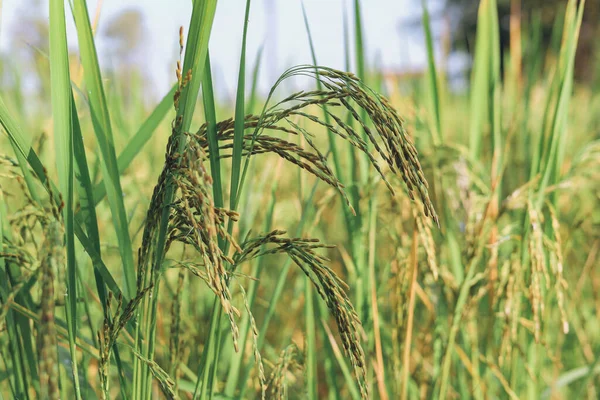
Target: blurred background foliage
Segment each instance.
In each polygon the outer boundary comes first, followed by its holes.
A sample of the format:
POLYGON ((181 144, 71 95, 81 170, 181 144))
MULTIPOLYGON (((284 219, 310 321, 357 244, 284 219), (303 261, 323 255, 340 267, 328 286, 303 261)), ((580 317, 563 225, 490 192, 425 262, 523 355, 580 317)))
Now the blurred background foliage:
MULTIPOLYGON (((553 39, 552 33, 556 25, 561 23, 563 17, 562 10, 566 0, 497 0, 500 38, 504 55, 509 48, 511 33, 511 16, 527 21, 539 20, 539 28, 541 32, 544 52, 549 56, 557 57, 556 37, 553 39)), ((576 61, 576 80, 589 82, 598 77, 600 47, 600 43, 597 39, 600 35, 600 0, 587 0, 585 13, 582 24, 576 61)), ((452 27, 452 41, 453 49, 473 53, 477 26, 477 13, 480 0, 443 0, 446 4, 442 10, 445 15, 439 14, 433 16, 442 19, 448 18, 452 27)))

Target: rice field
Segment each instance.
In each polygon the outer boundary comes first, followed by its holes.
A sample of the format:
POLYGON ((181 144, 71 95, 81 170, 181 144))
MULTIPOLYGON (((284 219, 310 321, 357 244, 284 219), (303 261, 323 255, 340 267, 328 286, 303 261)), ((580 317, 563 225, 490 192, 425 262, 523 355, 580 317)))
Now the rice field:
POLYGON ((428 58, 427 71, 417 78, 386 77, 364 53, 362 16, 370 11, 368 1, 348 1, 344 37, 346 72, 320 65, 307 14, 302 16, 313 57, 282 72, 268 93, 259 93, 256 82, 262 59, 246 60, 246 41, 254 33, 248 23, 251 1, 245 1, 245 20, 230 22, 243 25, 235 104, 224 104, 216 97, 208 46, 218 0, 195 0, 188 24, 172 35, 180 48, 180 60, 173 60, 173 87, 155 106, 146 106, 144 90, 126 94, 119 79, 107 79, 96 49, 94 16, 84 0, 49 0, 48 54, 38 54, 50 68, 40 78, 50 89, 37 116, 27 112, 25 91, 16 75, 0 91, 0 399, 596 399, 600 397, 600 277, 597 270, 600 233, 600 97, 597 86, 574 79, 576 54, 586 1, 567 0, 561 6, 548 49, 543 45, 536 16, 512 20, 510 50, 500 48, 497 0, 481 0, 467 89, 452 90, 441 60, 436 59, 427 1, 422 1, 422 25, 428 58), (67 46, 66 19, 75 19, 79 52, 74 60, 67 46), (287 82, 300 77, 307 86, 292 92, 287 82))

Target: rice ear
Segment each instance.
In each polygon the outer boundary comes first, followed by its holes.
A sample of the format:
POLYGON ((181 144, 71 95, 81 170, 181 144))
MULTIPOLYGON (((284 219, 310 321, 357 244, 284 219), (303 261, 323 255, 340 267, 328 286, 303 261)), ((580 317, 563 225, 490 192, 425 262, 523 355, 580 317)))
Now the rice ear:
POLYGON ((287 238, 282 236, 285 232, 276 230, 250 240, 242 245, 243 252, 235 257, 236 265, 254 258, 270 254, 286 253, 292 260, 304 273, 315 288, 320 297, 327 305, 335 319, 346 355, 351 361, 363 399, 369 397, 368 387, 366 381, 366 359, 361 343, 361 337, 363 333, 361 322, 346 292, 347 286, 325 263, 327 259, 317 254, 315 250, 322 248, 330 248, 331 246, 323 245, 316 239, 287 238), (264 245, 268 245, 267 249, 261 252, 260 250, 264 245))
MULTIPOLYGON (((417 151, 404 127, 403 121, 387 99, 373 91, 352 74, 323 67, 299 66, 286 71, 271 90, 271 95, 282 81, 295 76, 308 76, 320 81, 325 89, 306 92, 297 92, 269 107, 269 97, 260 115, 247 115, 244 119, 244 130, 253 130, 252 135, 246 135, 243 150, 246 156, 267 153, 273 153, 307 171, 329 185, 337 189, 351 208, 344 187, 328 165, 327 158, 314 143, 314 134, 290 117, 296 117, 308 123, 316 124, 326 128, 365 154, 392 193, 393 189, 378 158, 382 159, 389 170, 399 175, 405 183, 410 196, 420 198, 425 215, 431 217, 438 226, 439 221, 428 192, 428 185, 418 159, 417 151), (365 133, 368 143, 363 139, 363 135, 330 110, 337 108, 349 113, 365 133), (276 137, 275 133, 284 133, 303 137, 306 145, 297 145, 276 137), (310 107, 321 107, 334 122, 328 122, 310 113, 310 107), (360 109, 365 112, 369 121, 364 121, 359 114, 360 109), (368 146, 375 148, 373 152, 369 151, 368 146)), ((228 119, 218 123, 216 127, 219 142, 225 142, 220 147, 220 152, 232 149, 234 120, 228 119)), ((207 124, 205 124, 191 137, 208 153, 207 124)), ((230 153, 224 153, 220 157, 230 157, 230 153)))

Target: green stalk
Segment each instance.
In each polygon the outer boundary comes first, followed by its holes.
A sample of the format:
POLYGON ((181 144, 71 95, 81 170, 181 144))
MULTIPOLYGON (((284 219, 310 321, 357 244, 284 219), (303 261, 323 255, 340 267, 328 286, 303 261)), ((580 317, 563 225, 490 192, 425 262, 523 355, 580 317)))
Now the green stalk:
MULTIPOLYGON (((230 184, 230 209, 234 211, 238 208, 240 184, 246 176, 241 176, 241 164, 244 139, 245 95, 246 43, 251 1, 247 0, 246 4, 238 80, 235 111, 234 132, 232 160, 232 168, 230 184)), ((219 329, 221 322, 222 308, 219 302, 215 301, 213 307, 213 317, 211 321, 211 328, 205 351, 208 351, 207 356, 207 362, 202 370, 198 374, 203 383, 200 389, 200 398, 205 399, 207 394, 209 399, 213 399, 214 387, 218 370, 218 363, 221 340, 221 329, 219 329)), ((233 220, 229 219, 227 232, 231 234, 233 230, 233 220)), ((223 241, 223 247, 224 253, 228 254, 229 242, 223 241)))
MULTIPOLYGON (((368 209, 367 216, 362 215, 357 208, 357 215, 352 233, 351 246, 353 260, 358 270, 357 291, 358 301, 356 305, 358 314, 364 326, 367 330, 367 335, 371 344, 372 338, 371 321, 369 302, 369 276, 368 265, 366 256, 367 252, 365 248, 365 237, 366 233, 364 229, 368 216, 372 211, 373 204, 370 198, 368 209)), ((354 0, 355 55, 355 60, 357 76, 364 82, 367 82, 365 67, 364 48, 361 8, 361 4, 360 0, 354 0)), ((360 178, 352 183, 356 185, 362 184, 364 186, 369 180, 369 175, 368 160, 366 156, 358 153, 354 159, 358 161, 360 178)), ((361 109, 360 116, 363 121, 368 121, 366 111, 361 109)), ((365 132, 363 130, 363 140, 369 143, 365 132)), ((357 193, 356 203, 360 203, 360 194, 357 193)), ((371 147, 368 143, 367 148, 371 147)))
MULTIPOLYGON (((194 1, 186 47, 184 63, 182 71, 184 77, 191 73, 189 81, 181 89, 176 117, 177 124, 176 129, 173 133, 178 152, 182 151, 185 145, 185 139, 183 133, 189 131, 200 85, 204 74, 209 39, 217 3, 216 0, 194 1)), ((153 299, 145 299, 142 317, 143 324, 138 324, 138 331, 136 335, 136 345, 143 357, 152 360, 154 355, 154 337, 157 313, 159 286, 158 278, 155 283, 153 299), (144 337, 148 340, 141 349, 141 329, 145 329, 144 337)), ((170 210, 170 206, 173 200, 175 191, 172 177, 168 175, 167 179, 162 214, 160 220, 157 240, 155 246, 154 264, 152 266, 153 271, 160 271, 164 256, 170 210)), ((148 367, 136 357, 134 364, 134 397, 139 398, 149 398, 151 386, 151 373, 148 367)))
POLYGON ((495 60, 500 56, 496 53, 500 44, 496 43, 497 34, 494 30, 495 23, 492 20, 492 16, 497 14, 496 0, 482 0, 479 6, 478 15, 478 27, 477 31, 471 91, 470 155, 472 160, 479 160, 481 151, 481 144, 484 133, 485 120, 488 118, 489 112, 493 106, 494 88, 490 83, 493 82, 492 75, 492 69, 496 64, 495 60))
MULTIPOLYGON (((358 183, 360 178, 358 168, 357 150, 348 142, 348 150, 347 148, 348 157, 347 161, 351 171, 350 186, 349 188, 351 203, 358 217, 360 216, 360 196, 358 183)), ((343 21, 344 47, 344 64, 346 71, 351 71, 350 50, 350 38, 348 17, 344 6, 343 21)), ((346 124, 352 128, 354 125, 354 120, 350 114, 347 114, 346 124)), ((349 222, 353 230, 358 218, 353 218, 349 222)))
POLYGON ((316 334, 316 330, 314 314, 314 301, 312 285, 309 279, 305 279, 305 311, 306 333, 306 366, 307 398, 310 400, 314 400, 318 399, 318 388, 317 355, 316 334))

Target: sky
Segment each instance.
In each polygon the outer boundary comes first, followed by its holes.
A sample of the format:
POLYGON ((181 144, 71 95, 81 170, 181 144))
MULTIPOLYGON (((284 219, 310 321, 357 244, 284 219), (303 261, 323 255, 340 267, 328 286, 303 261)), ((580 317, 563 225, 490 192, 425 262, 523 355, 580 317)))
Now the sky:
MULTIPOLYGON (((265 47, 260 77, 260 88, 265 92, 286 68, 293 65, 311 63, 311 56, 302 14, 302 2, 298 0, 254 0, 251 4, 247 45, 247 62, 251 67, 261 46, 265 47)), ((175 80, 174 65, 178 58, 178 26, 188 27, 192 2, 188 0, 102 0, 99 31, 124 10, 136 9, 142 12, 144 27, 144 46, 134 62, 143 65, 155 85, 156 95, 161 96, 175 80)), ((413 0, 362 0, 366 55, 369 64, 396 71, 421 69, 425 66, 426 58, 421 29, 401 27, 401 22, 420 21, 420 2, 413 0)), ((210 41, 210 53, 215 84, 218 93, 229 98, 234 96, 238 73, 245 5, 244 0, 219 0, 210 41)), ((344 70, 343 14, 345 9, 352 25, 353 0, 304 0, 319 64, 344 70)), ((5 0, 0 3, 2 7, 0 19, 0 52, 7 52, 13 45, 10 35, 10 27, 19 23, 19 16, 23 11, 23 0, 5 0)), ((100 35, 97 44, 101 63, 111 62, 111 43, 100 35)), ((71 49, 76 47, 76 33, 72 18, 67 10, 67 33, 71 49)), ((99 0, 88 0, 88 10, 93 17, 99 0)), ((40 5, 47 16, 48 0, 40 0, 40 5)), ((430 1, 432 9, 437 2, 430 1)))

